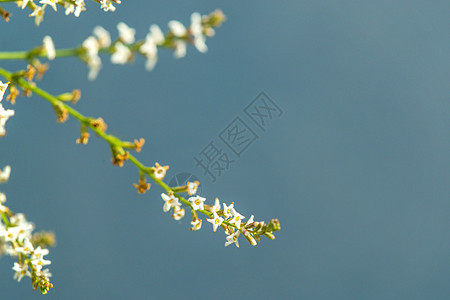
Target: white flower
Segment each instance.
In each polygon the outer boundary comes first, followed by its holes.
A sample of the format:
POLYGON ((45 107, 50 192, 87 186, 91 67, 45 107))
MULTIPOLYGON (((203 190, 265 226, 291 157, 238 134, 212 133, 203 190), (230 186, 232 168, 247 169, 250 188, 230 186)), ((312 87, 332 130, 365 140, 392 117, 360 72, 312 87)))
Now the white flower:
POLYGON ((198 196, 194 196, 196 197, 191 197, 187 200, 190 202, 191 202, 192 208, 195 210, 204 210, 204 202, 206 199, 202 197, 198 196))
POLYGON ((97 38, 98 43, 99 47, 109 47, 111 44, 111 38, 109 32, 102 27, 100 26, 96 26, 93 31, 93 33, 97 38))
POLYGON ((185 214, 185 209, 181 208, 178 206, 174 206, 173 209, 174 213, 170 216, 176 220, 179 220, 183 218, 185 214))
POLYGON ((179 58, 183 58, 186 54, 186 42, 184 41, 179 40, 174 42, 175 49, 174 53, 174 57, 178 59, 179 58))
POLYGON ((230 245, 231 244, 235 243, 237 248, 239 248, 239 245, 238 238, 240 234, 240 232, 239 230, 234 233, 226 237, 225 247, 230 245))
POLYGON ((20 265, 19 263, 15 262, 14 265, 13 270, 17 272, 13 276, 14 280, 18 280, 19 283, 23 277, 26 276, 31 277, 31 274, 29 270, 28 271, 28 266, 29 265, 25 264, 20 265))
POLYGON ((163 207, 163 211, 166 212, 170 210, 170 208, 178 206, 181 206, 181 204, 179 201, 179 199, 172 194, 171 195, 167 195, 163 193, 161 195, 162 198, 165 202, 163 207))
POLYGON ((49 260, 44 259, 43 256, 39 256, 41 257, 32 260, 31 263, 36 267, 37 271, 39 271, 41 270, 43 266, 51 264, 51 261, 49 260))
MULTIPOLYGON (((8 181, 10 176, 11 171, 11 167, 8 165, 4 167, 3 170, 0 170, 0 183, 3 183, 8 181)), ((0 202, 2 202, 1 200, 0 202)))
POLYGON ((27 6, 29 2, 33 3, 33 1, 31 0, 23 0, 22 3, 21 9, 22 8, 23 9, 27 6))
POLYGON ((191 27, 190 27, 192 34, 194 37, 194 45, 198 50, 199 51, 203 53, 207 51, 208 49, 205 43, 206 39, 204 35, 203 34, 203 30, 202 19, 200 14, 195 12, 191 16, 191 27))
POLYGON ((187 190, 188 194, 189 195, 193 195, 197 193, 197 190, 200 183, 199 181, 189 182, 188 180, 187 184, 188 192, 187 190))
POLYGON ((151 168, 156 179, 162 180, 165 176, 167 171, 169 168, 169 166, 168 165, 164 166, 161 166, 157 161, 155 164, 155 167, 151 167, 151 168))
POLYGON ((174 20, 173 20, 168 23, 168 24, 170 31, 177 37, 183 37, 186 35, 187 31, 185 27, 181 22, 174 20))
POLYGON ((124 23, 123 22, 119 22, 121 23, 118 23, 117 28, 119 32, 119 37, 124 43, 129 44, 134 43, 135 39, 135 29, 131 28, 124 23))
POLYGON ((140 47, 139 49, 143 55, 145 55, 147 59, 146 64, 146 69, 149 71, 153 70, 153 69, 156 64, 158 58, 157 57, 157 47, 156 43, 152 34, 147 34, 146 38, 144 42, 140 47))
POLYGON ((111 56, 111 62, 115 64, 125 64, 129 62, 132 58, 133 55, 129 48, 123 44, 119 42, 118 41, 115 45, 115 51, 111 56))
POLYGON ((37 5, 36 5, 33 11, 30 15, 35 17, 35 23, 38 27, 43 20, 45 11, 45 9, 46 5, 45 5, 41 7, 37 5))
POLYGON ((213 224, 213 231, 216 232, 217 228, 221 225, 224 220, 223 218, 218 216, 216 212, 214 210, 213 214, 213 218, 209 219, 206 220, 212 224, 213 224))
POLYGON ((34 251, 34 247, 28 238, 25 238, 23 242, 23 246, 21 247, 16 247, 15 250, 17 253, 21 253, 27 255, 33 252, 34 251))
POLYGON ((164 43, 165 41, 165 37, 163 33, 158 25, 153 24, 153 25, 150 26, 150 34, 153 38, 155 43, 158 45, 160 45, 164 43))
POLYGON ((0 231, 0 237, 4 237, 6 243, 7 242, 11 242, 16 240, 18 236, 20 228, 18 227, 9 227, 6 229, 4 229, 0 231))
POLYGON ((89 68, 89 70, 88 79, 92 81, 93 80, 97 77, 98 73, 101 68, 102 63, 100 57, 98 56, 99 44, 96 38, 92 36, 90 36, 83 42, 82 46, 86 49, 87 58, 86 62, 89 68))
POLYGON ((32 256, 31 257, 32 260, 38 260, 44 258, 42 257, 49 254, 49 250, 44 248, 41 248, 39 245, 33 252, 32 256))
POLYGON ((234 208, 231 208, 231 212, 233 216, 229 221, 232 225, 233 223, 239 230, 242 221, 245 217, 237 212, 234 208))
POLYGON ((202 224, 202 220, 200 219, 196 219, 195 221, 191 221, 192 228, 190 228, 190 230, 195 231, 199 230, 200 229, 201 229, 202 224))
POLYGON ((235 208, 234 207, 234 202, 233 202, 229 205, 231 206, 227 206, 224 202, 223 204, 224 208, 223 213, 226 219, 227 218, 228 218, 232 216, 231 209, 235 208))
POLYGON ((54 10, 55 11, 57 11, 56 2, 57 4, 58 0, 40 0, 40 3, 43 4, 47 4, 51 6, 54 10))
POLYGON ((99 56, 94 56, 96 57, 90 57, 88 61, 89 72, 88 75, 88 79, 91 81, 95 80, 96 78, 97 77, 102 65, 101 60, 99 56))
POLYGON ((71 13, 73 13, 78 18, 81 12, 86 10, 84 0, 75 0, 75 2, 74 4, 66 2, 64 2, 65 14, 68 15, 71 13))
POLYGON ((99 0, 101 5, 101 10, 102 8, 105 12, 107 11, 111 11, 113 12, 117 9, 111 4, 114 2, 118 4, 122 3, 121 2, 120 0, 114 0, 116 1, 108 0, 99 0))
POLYGON ((216 197, 215 202, 212 208, 213 212, 215 211, 219 211, 221 207, 218 197, 217 199, 216 197))
POLYGON ((98 55, 99 45, 99 44, 96 38, 92 36, 89 36, 82 44, 83 48, 85 48, 89 57, 94 57, 98 55))
POLYGON ((47 35, 43 39, 43 45, 46 52, 47 56, 49 60, 53 60, 55 58, 56 54, 55 47, 53 41, 51 37, 47 35))

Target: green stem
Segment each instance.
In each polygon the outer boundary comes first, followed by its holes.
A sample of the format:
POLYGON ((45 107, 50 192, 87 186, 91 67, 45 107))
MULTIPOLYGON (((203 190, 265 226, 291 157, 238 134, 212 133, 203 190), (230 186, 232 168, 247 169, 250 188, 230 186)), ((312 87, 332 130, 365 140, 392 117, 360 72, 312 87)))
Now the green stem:
MULTIPOLYGON (((43 98, 53 105, 60 105, 64 107, 70 115, 71 115, 87 126, 99 136, 111 145, 119 147, 125 142, 114 136, 106 133, 92 125, 91 122, 93 119, 85 116, 73 108, 42 89, 32 84, 20 77, 14 76, 14 74, 0 67, 0 75, 9 80, 13 81, 24 89, 30 90, 43 98)), ((129 153, 129 161, 135 165, 139 170, 146 174, 156 183, 160 186, 167 192, 173 192, 176 197, 183 203, 192 209, 190 202, 176 193, 165 183, 159 179, 157 179, 151 170, 151 168, 146 166, 142 163, 133 155, 129 153)), ((211 212, 204 210, 197 210, 210 218, 212 216, 211 212)), ((236 228, 237 227, 224 220, 224 223, 236 228)))

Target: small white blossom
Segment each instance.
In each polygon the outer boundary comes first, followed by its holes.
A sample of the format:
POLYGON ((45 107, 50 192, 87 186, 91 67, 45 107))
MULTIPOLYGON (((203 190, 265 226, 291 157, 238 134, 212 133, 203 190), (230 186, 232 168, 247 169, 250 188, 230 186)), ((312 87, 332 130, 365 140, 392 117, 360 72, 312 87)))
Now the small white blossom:
POLYGON ((199 51, 203 53, 205 53, 208 49, 205 43, 206 39, 204 35, 203 34, 203 28, 201 15, 198 13, 193 13, 191 16, 191 32, 194 38, 194 45, 197 49, 199 51))
POLYGON ((181 206, 181 204, 179 201, 179 199, 172 194, 171 195, 167 195, 163 193, 161 195, 162 198, 165 202, 163 207, 163 211, 166 212, 170 210, 170 208, 177 206, 181 206))
POLYGON ((45 5, 41 7, 37 5, 36 5, 33 11, 30 15, 35 17, 35 23, 38 27, 43 20, 45 11, 45 9, 46 5, 45 5))
POLYGON ((171 215, 173 219, 178 220, 179 220, 183 218, 185 214, 185 209, 181 208, 178 206, 174 206, 173 209, 174 213, 171 215))
POLYGON ((186 35, 187 31, 185 27, 181 22, 174 20, 173 20, 168 23, 168 24, 170 31, 177 37, 183 37, 186 35))
POLYGON ((102 65, 100 57, 98 56, 99 44, 97 40, 94 36, 90 36, 83 42, 82 46, 86 49, 87 58, 86 56, 86 62, 89 68, 89 70, 88 79, 92 81, 93 80, 97 77, 98 73, 101 68, 102 65))
POLYGON ((176 42, 175 40, 174 47, 175 45, 174 57, 178 59, 181 58, 183 58, 186 54, 186 43, 185 41, 177 40, 176 42))
POLYGON ((153 25, 150 26, 150 34, 153 38, 155 43, 158 45, 160 45, 164 43, 165 41, 165 37, 163 33, 158 25, 153 24, 153 25))
POLYGON ((0 231, 0 237, 3 237, 6 243, 7 242, 11 242, 16 240, 19 234, 20 227, 9 227, 6 229, 4 229, 0 231))
POLYGON ((238 238, 240 234, 240 232, 239 230, 228 236, 226 238, 225 247, 230 245, 231 244, 235 243, 237 248, 239 248, 239 245, 238 238))
POLYGON ((34 251, 34 247, 28 238, 25 238, 23 242, 23 246, 19 247, 16 247, 15 250, 17 253, 21 253, 27 255, 33 252, 34 251))
POLYGON ((39 271, 41 270, 43 266, 52 264, 51 263, 51 261, 49 260, 44 259, 43 256, 39 256, 41 257, 32 260, 31 263, 36 267, 37 271, 39 271))
POLYGON ((45 4, 43 5, 47 4, 51 6, 54 10, 55 11, 57 11, 57 9, 56 5, 58 1, 59 0, 40 0, 40 4, 45 4))
POLYGON ((135 39, 135 29, 131 28, 124 23, 125 22, 120 22, 119 24, 118 22, 117 28, 119 32, 119 37, 123 42, 127 44, 131 44, 134 43, 135 39))
POLYGON ((146 70, 150 71, 153 70, 157 62, 158 57, 157 56, 157 47, 156 43, 152 34, 147 34, 146 38, 144 42, 140 47, 139 49, 143 55, 145 55, 147 59, 146 62, 146 70))
POLYGON ((107 11, 111 11, 113 12, 117 9, 113 6, 112 2, 119 4, 122 2, 119 0, 112 1, 110 0, 99 0, 99 1, 101 5, 101 10, 102 8, 105 12, 107 11))
POLYGON ((111 62, 115 64, 125 64, 129 62, 132 58, 133 55, 129 48, 123 44, 119 42, 118 41, 115 45, 115 51, 111 56, 111 62))
POLYGON ((218 198, 217 199, 216 197, 215 202, 212 208, 213 212, 215 211, 219 211, 221 207, 220 202, 218 198))
POLYGON ((85 48, 89 57, 93 57, 98 55, 99 45, 99 44, 96 38, 92 36, 89 36, 82 44, 83 48, 85 48))
POLYGON ((232 218, 228 221, 232 224, 234 224, 239 230, 242 221, 245 217, 239 213, 233 208, 231 208, 232 218))
POLYGON ((53 41, 51 37, 47 35, 43 39, 43 45, 46 52, 47 56, 49 60, 54 60, 55 56, 56 58, 56 54, 55 47, 53 41))
POLYGON ((209 219, 206 220, 212 224, 213 224, 213 231, 216 232, 217 228, 221 225, 224 220, 223 218, 218 216, 216 212, 214 210, 213 214, 213 218, 209 219))
POLYGON ((31 257, 32 260, 38 260, 44 258, 42 257, 49 254, 49 250, 45 248, 41 248, 39 245, 33 252, 32 256, 31 257))
POLYGON ((187 184, 188 192, 187 190, 188 194, 189 195, 193 195, 197 193, 197 190, 200 183, 199 181, 189 182, 188 180, 187 184))
POLYGON ((234 208, 234 203, 231 203, 230 206, 227 206, 224 202, 223 204, 224 208, 223 213, 226 219, 227 218, 228 218, 232 216, 231 210, 234 208))
POLYGON ((14 264, 13 270, 16 271, 13 278, 19 282, 21 281, 24 276, 32 277, 31 276, 31 274, 28 268, 28 265, 24 263, 22 265, 16 262, 14 264))
POLYGON ((75 0, 75 3, 73 4, 68 2, 64 2, 65 14, 68 15, 71 13, 73 13, 78 18, 81 12, 86 10, 84 0, 75 0))
POLYGON ((98 43, 99 47, 109 47, 111 44, 111 38, 109 32, 102 27, 100 26, 96 26, 93 31, 93 33, 97 38, 98 43))
POLYGON ((204 202, 206 199, 202 197, 198 196, 194 196, 196 197, 191 197, 187 200, 190 202, 191 202, 192 208, 195 210, 204 210, 204 202))
POLYGON ((191 221, 192 228, 190 228, 190 230, 195 231, 199 230, 199 228, 200 230, 202 225, 202 221, 201 219, 197 219, 193 221, 191 221))
MULTIPOLYGON (((4 183, 8 181, 10 176, 11 171, 11 167, 8 165, 4 167, 3 170, 0 170, 0 183, 4 183)), ((1 200, 0 202, 2 202, 1 200)))
MULTIPOLYGON (((10 110, 10 109, 5 110, 2 105, 1 102, 3 99, 4 94, 8 86, 8 83, 4 83, 0 80, 0 137, 4 136, 6 133, 5 127, 6 123, 10 117, 14 116, 15 112, 14 110, 10 110)), ((9 172, 8 174, 8 179, 9 177, 9 172)))

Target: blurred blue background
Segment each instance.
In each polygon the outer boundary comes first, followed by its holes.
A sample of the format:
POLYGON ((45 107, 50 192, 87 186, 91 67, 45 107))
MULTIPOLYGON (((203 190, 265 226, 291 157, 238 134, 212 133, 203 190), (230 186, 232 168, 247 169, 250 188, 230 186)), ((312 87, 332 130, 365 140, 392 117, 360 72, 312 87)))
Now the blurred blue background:
MULTIPOLYGON (((96 82, 87 81, 87 67, 75 58, 56 59, 39 85, 55 94, 82 88, 82 99, 75 107, 87 115, 104 117, 111 133, 125 139, 143 137, 148 141, 138 157, 148 165, 158 162, 171 165, 167 179, 180 172, 194 173, 202 183, 202 193, 211 204, 216 196, 226 203, 233 201, 244 216, 254 214, 256 220, 280 219, 282 229, 274 242, 266 239, 253 248, 241 237, 241 247, 224 247, 225 235, 220 231, 213 233, 209 222, 198 232, 191 232, 188 217, 178 223, 162 212, 161 189, 155 184, 146 195, 138 195, 132 185, 139 178, 135 168, 128 163, 122 168, 111 166, 109 146, 93 136, 87 146, 75 145, 80 125, 73 119, 59 125, 49 104, 38 97, 17 99, 16 116, 7 123, 8 135, 0 140, 0 165, 12 165, 11 181, 0 186, 12 211, 25 213, 39 230, 54 230, 58 243, 49 256, 54 286, 46 299, 144 299, 197 298, 400 299, 450 298, 450 217, 450 59, 450 3, 446 1, 389 0, 371 1, 250 1, 226 4, 220 1, 123 1, 115 13, 104 13, 95 2, 87 2, 87 11, 78 18, 48 9, 41 27, 13 4, 3 5, 13 13, 10 23, 1 22, 1 51, 26 50, 40 44, 44 35, 51 35, 58 49, 79 45, 99 23, 116 37, 116 25, 120 20, 135 28, 141 40, 154 22, 166 30, 168 21, 175 19, 187 24, 193 11, 204 14, 221 7, 229 19, 207 43, 210 51, 203 55, 190 46, 186 58, 174 60, 170 51, 162 51, 155 71, 146 73, 142 57, 129 66, 113 66, 107 58, 96 82), (265 133, 257 131, 259 137, 214 184, 196 167, 193 158, 231 122, 262 90, 283 109, 284 114, 270 123, 265 133)), ((29 280, 13 282, 12 259, 4 256, 0 261, 1 299, 30 299, 41 296, 30 289, 29 280)), ((25 61, 1 62, 2 67, 12 70, 24 69, 25 61)))

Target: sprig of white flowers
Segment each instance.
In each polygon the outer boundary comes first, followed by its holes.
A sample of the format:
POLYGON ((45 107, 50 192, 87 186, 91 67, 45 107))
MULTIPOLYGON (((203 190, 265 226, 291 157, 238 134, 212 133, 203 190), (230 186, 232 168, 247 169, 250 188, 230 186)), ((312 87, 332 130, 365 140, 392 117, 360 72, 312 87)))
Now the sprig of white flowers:
MULTIPOLYGON (((0 192, 0 255, 8 255, 16 258, 17 260, 12 268, 15 272, 13 278, 20 282, 25 277, 30 277, 32 282, 33 290, 39 289, 42 294, 46 294, 53 285, 50 281, 51 274, 49 269, 43 269, 43 267, 51 264, 51 261, 43 258, 50 253, 44 246, 51 246, 55 243, 53 234, 49 233, 32 234, 34 228, 34 224, 26 220, 25 215, 20 213, 14 214, 8 207, 3 204, 6 202, 6 196, 0 192)), ((10 166, 6 166, 3 170, 0 170, 0 184, 8 181, 11 170, 10 166)))
POLYGON ((163 211, 167 212, 171 209, 173 209, 172 219, 179 220, 184 216, 184 210, 181 206, 180 201, 188 206, 191 211, 192 218, 190 230, 195 231, 201 229, 202 224, 202 220, 198 218, 197 212, 200 212, 209 217, 205 220, 212 224, 214 233, 218 229, 216 228, 221 227, 227 235, 225 245, 226 246, 233 244, 239 247, 238 238, 242 233, 253 247, 260 241, 261 236, 265 236, 271 239, 275 239, 273 232, 281 229, 278 219, 272 219, 267 225, 263 222, 256 222, 253 215, 249 218, 247 222, 243 222, 244 216, 237 212, 234 206, 234 201, 229 205, 223 203, 223 209, 221 209, 220 201, 217 197, 213 206, 205 204, 206 199, 198 195, 191 197, 187 200, 175 193, 176 190, 178 193, 187 192, 189 196, 195 194, 200 183, 197 181, 193 182, 189 182, 184 186, 170 188, 169 194, 162 193, 161 196, 164 201, 163 211))
MULTIPOLYGON (((44 18, 45 10, 49 5, 56 13, 57 9, 57 5, 62 6, 65 11, 66 15, 72 14, 79 18, 81 12, 86 11, 86 5, 84 0, 18 0, 14 2, 16 2, 18 7, 23 8, 21 9, 29 8, 31 12, 29 16, 35 18, 35 23, 38 27, 44 18)), ((113 4, 120 4, 122 0, 93 0, 101 5, 99 7, 105 11, 110 11, 114 12, 117 8, 113 4)), ((10 14, 5 12, 2 15, 8 22, 10 14)))

